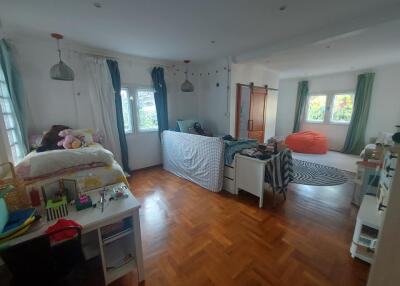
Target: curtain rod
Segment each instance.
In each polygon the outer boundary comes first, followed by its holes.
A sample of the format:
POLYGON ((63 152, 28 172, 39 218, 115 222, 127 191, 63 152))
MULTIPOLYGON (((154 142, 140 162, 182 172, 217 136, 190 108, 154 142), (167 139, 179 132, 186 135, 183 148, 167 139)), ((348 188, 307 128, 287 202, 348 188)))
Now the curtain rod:
POLYGON ((269 90, 274 91, 279 91, 279 89, 273 88, 268 87, 268 85, 262 86, 257 86, 252 83, 248 84, 244 84, 238 83, 238 85, 247 87, 252 88, 257 87, 255 88, 260 88, 269 90))
MULTIPOLYGON (((87 52, 84 52, 73 49, 70 49, 74 52, 78 54, 89 56, 100 57, 107 59, 116 60, 116 61, 120 61, 125 60, 120 57, 104 55, 105 54, 99 54, 87 52)), ((167 69, 172 68, 172 66, 164 65, 166 64, 155 63, 154 66, 156 66, 163 67, 167 69)), ((128 61, 130 60, 129 57, 129 55, 126 55, 128 61)))

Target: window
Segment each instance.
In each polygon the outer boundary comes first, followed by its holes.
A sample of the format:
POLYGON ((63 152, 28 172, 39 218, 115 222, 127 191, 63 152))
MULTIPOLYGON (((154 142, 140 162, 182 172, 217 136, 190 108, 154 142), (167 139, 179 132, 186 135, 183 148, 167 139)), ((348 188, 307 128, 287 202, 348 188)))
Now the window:
POLYGON ((15 113, 11 100, 8 89, 2 70, 0 68, 0 102, 3 127, 5 131, 8 142, 10 147, 12 159, 13 159, 14 163, 18 163, 24 156, 24 148, 22 140, 21 132, 19 127, 15 113))
POLYGON ((331 114, 330 121, 334 123, 350 123, 352 115, 353 109, 353 101, 354 95, 351 93, 337 93, 339 94, 334 94, 332 106, 331 110, 331 114))
POLYGON ((123 111, 124 127, 125 133, 131 133, 133 132, 132 119, 132 112, 131 103, 130 105, 131 98, 129 97, 129 93, 127 88, 122 88, 121 90, 122 110, 123 111))
POLYGON ((154 90, 151 88, 140 88, 136 89, 132 88, 121 88, 121 94, 125 133, 133 133, 134 129, 137 132, 157 131, 158 129, 157 115, 156 110, 154 96, 154 90), (134 96, 130 96, 131 93, 134 96))
POLYGON ((156 109, 154 97, 154 91, 151 89, 138 89, 136 95, 136 108, 138 124, 138 131, 154 131, 158 130, 158 126, 156 109))
POLYGON ((326 105, 327 96, 325 95, 313 95, 309 97, 307 111, 306 117, 306 121, 311 122, 316 122, 320 123, 324 122, 325 117, 326 105))

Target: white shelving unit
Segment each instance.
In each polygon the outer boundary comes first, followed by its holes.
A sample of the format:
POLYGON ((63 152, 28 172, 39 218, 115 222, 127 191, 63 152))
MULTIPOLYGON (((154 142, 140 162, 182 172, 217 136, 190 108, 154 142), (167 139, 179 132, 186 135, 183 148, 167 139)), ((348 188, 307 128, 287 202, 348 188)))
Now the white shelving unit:
POLYGON ((353 258, 356 257, 360 259, 369 263, 372 263, 374 256, 376 245, 378 238, 379 233, 382 222, 382 217, 379 213, 378 209, 377 200, 375 196, 365 195, 358 213, 356 225, 350 250, 351 255, 353 258))
MULTIPOLYGON (((368 191, 364 196, 357 216, 357 220, 350 251, 353 258, 356 257, 372 264, 375 255, 375 251, 379 237, 380 229, 383 222, 386 208, 389 200, 392 187, 392 181, 398 171, 398 159, 400 151, 400 146, 394 146, 392 147, 386 147, 384 151, 384 156, 383 165, 380 169, 379 178, 379 182, 376 195, 367 195, 368 191)), ((364 186, 364 188, 368 188, 368 186, 364 186)))

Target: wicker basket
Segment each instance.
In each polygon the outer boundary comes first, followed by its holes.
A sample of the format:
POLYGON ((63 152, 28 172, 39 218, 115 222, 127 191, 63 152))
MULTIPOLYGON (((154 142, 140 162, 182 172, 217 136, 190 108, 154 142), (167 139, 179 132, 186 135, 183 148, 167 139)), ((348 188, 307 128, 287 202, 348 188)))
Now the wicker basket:
POLYGON ((7 205, 9 211, 14 211, 16 210, 30 207, 30 201, 26 191, 26 188, 24 182, 16 176, 13 164, 9 162, 5 163, 0 163, 0 190, 2 186, 10 185, 14 187, 14 189, 5 195, 4 199, 7 205))

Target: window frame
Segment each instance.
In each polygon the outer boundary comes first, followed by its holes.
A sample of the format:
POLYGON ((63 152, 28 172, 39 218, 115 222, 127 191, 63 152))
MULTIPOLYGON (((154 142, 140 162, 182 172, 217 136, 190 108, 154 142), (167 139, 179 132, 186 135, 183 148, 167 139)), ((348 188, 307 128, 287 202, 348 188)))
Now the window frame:
POLYGON ((138 91, 143 90, 150 90, 154 92, 155 92, 154 88, 152 86, 146 85, 136 85, 134 86, 126 84, 122 85, 121 89, 125 89, 128 91, 129 103, 129 107, 131 114, 131 120, 134 122, 131 122, 132 129, 133 129, 131 133, 124 132, 127 135, 143 134, 150 133, 158 133, 159 129, 159 127, 152 129, 140 129, 139 122, 139 116, 137 104, 138 104, 138 91))
MULTIPOLYGON (((133 112, 132 107, 133 109, 132 103, 132 99, 130 94, 130 90, 128 87, 124 86, 122 86, 120 91, 125 90, 127 91, 128 103, 128 112, 130 115, 130 121, 131 121, 129 125, 130 125, 130 130, 126 131, 124 125, 124 131, 126 135, 133 134, 134 132, 134 124, 132 116, 133 116, 133 112)), ((122 101, 122 98, 121 99, 122 101)))
MULTIPOLYGON (((6 96, 2 91, 0 94, 0 100, 7 102, 10 109, 10 111, 3 112, 2 106, 0 109, 0 125, 1 123, 0 129, 2 137, 7 139, 3 141, 3 144, 7 144, 6 152, 9 160, 16 164, 20 162, 24 157, 26 152, 22 138, 20 127, 13 107, 10 95, 8 89, 6 81, 2 78, 0 78, 0 89, 7 92, 6 96), (14 126, 8 128, 6 123, 5 116, 11 116, 14 124, 14 126), (13 132, 16 140, 13 142, 11 142, 8 132, 13 132), (15 153, 13 150, 15 147, 15 153), (20 156, 17 154, 20 153, 20 156)), ((0 70, 1 74, 3 72, 0 70)))
POLYGON ((354 107, 354 101, 355 91, 353 90, 336 90, 332 91, 314 92, 308 95, 307 101, 306 110, 304 113, 303 123, 310 124, 314 124, 337 125, 342 125, 346 126, 350 124, 351 121, 347 122, 343 122, 333 121, 332 120, 331 121, 333 104, 334 104, 335 95, 340 94, 351 94, 353 98, 353 109, 354 107), (321 123, 320 121, 315 121, 307 120, 310 100, 311 96, 317 96, 319 95, 325 95, 326 97, 326 102, 324 119, 321 123))
POLYGON ((331 97, 330 103, 329 112, 328 124, 337 125, 348 125, 351 123, 351 119, 347 122, 336 121, 332 120, 332 119, 333 111, 332 113, 335 97, 337 95, 346 94, 350 94, 353 100, 353 107, 352 114, 354 110, 354 102, 355 92, 353 91, 341 91, 339 92, 332 92, 331 97))
POLYGON ((305 116, 304 122, 314 124, 324 124, 326 121, 327 112, 329 109, 328 110, 329 95, 326 93, 312 93, 314 94, 309 94, 307 98, 307 102, 305 116), (311 98, 311 97, 315 96, 325 96, 326 100, 325 99, 325 104, 324 117, 322 121, 312 120, 308 120, 308 116, 311 98))

